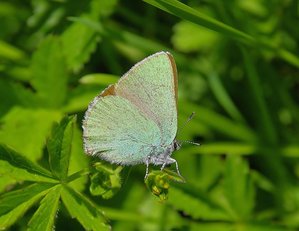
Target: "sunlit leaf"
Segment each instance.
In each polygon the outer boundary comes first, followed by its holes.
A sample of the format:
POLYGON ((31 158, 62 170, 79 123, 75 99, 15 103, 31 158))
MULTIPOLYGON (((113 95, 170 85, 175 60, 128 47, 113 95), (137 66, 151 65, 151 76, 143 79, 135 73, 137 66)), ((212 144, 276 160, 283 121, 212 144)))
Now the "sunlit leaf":
POLYGON ((65 117, 59 124, 55 124, 52 130, 52 133, 49 139, 48 138, 47 146, 49 154, 49 159, 50 167, 54 175, 62 179, 66 178, 68 174, 69 162, 70 158, 73 133, 75 119, 74 115, 70 117, 65 117))
POLYGON ((58 212, 58 207, 59 203, 61 186, 60 185, 51 189, 47 194, 42 200, 39 207, 31 219, 28 224, 28 230, 33 231, 37 230, 52 231, 54 227, 54 221, 56 217, 56 213, 58 212))
POLYGON ((0 229, 6 229, 13 224, 34 204, 44 195, 46 194, 49 189, 54 185, 52 184, 34 184, 25 188, 7 193, 0 196, 0 229))

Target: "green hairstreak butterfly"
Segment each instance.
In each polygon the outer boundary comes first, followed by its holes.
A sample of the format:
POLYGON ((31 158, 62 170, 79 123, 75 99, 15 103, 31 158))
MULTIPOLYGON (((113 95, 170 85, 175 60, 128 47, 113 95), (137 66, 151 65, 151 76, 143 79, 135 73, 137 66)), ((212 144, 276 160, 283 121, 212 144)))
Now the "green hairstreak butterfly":
POLYGON ((146 173, 145 177, 147 177, 149 164, 162 165, 161 170, 165 165, 175 163, 179 175, 179 173, 177 161, 171 157, 172 152, 180 148, 180 143, 176 140, 177 126, 177 96, 178 86, 176 65, 173 57, 170 53, 162 51, 154 54, 144 59, 135 65, 125 74, 120 79, 117 83, 109 86, 102 92, 90 103, 85 115, 83 122, 83 130, 84 148, 86 153, 93 156, 97 156, 109 162, 124 165, 134 165, 142 163, 146 164, 146 173))

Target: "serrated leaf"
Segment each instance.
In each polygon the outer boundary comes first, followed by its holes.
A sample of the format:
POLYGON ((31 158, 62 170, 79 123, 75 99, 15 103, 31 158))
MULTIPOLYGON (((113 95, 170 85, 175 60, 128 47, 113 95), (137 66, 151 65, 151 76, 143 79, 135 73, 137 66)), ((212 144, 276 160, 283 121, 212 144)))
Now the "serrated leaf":
MULTIPOLYGON (((68 175, 74 174, 82 170, 83 169, 88 169, 89 164, 88 160, 88 156, 84 153, 82 146, 83 147, 82 133, 78 126, 75 126, 74 129, 72 146, 69 165, 68 171, 68 175)), ((73 189, 80 191, 84 190, 86 188, 86 184, 88 180, 88 177, 89 176, 85 175, 80 177, 75 180, 68 183, 69 186, 73 189)))
POLYGON ((195 219, 216 220, 230 220, 229 216, 219 205, 212 201, 206 196, 198 195, 199 196, 193 195, 197 193, 189 193, 175 187, 173 186, 169 192, 169 197, 167 202, 174 207, 179 210, 195 219))
POLYGON ((33 216, 28 224, 28 229, 26 230, 32 231, 39 230, 48 231, 52 231, 54 227, 54 223, 57 211, 58 211, 59 200, 60 198, 61 185, 58 185, 50 190, 41 202, 39 207, 33 216))
POLYGON ((241 219, 246 219, 250 217, 252 211, 255 204, 254 197, 255 199, 255 193, 253 184, 249 170, 248 164, 239 156, 228 156, 226 162, 226 167, 224 177, 224 185, 225 195, 230 205, 234 212, 234 217, 241 219))
POLYGON ((61 118, 61 112, 51 110, 39 109, 31 109, 19 107, 14 107, 3 117, 1 121, 0 138, 1 143, 5 143, 6 145, 11 147, 17 151, 21 153, 29 159, 35 161, 41 158, 43 149, 45 142, 53 123, 61 118))
POLYGON ((92 230, 97 231, 110 230, 110 226, 106 224, 106 220, 104 216, 100 210, 96 207, 85 197, 81 194, 67 187, 64 187, 61 194, 63 203, 72 217, 77 219, 82 225, 86 230, 92 230))
POLYGON ((6 229, 14 223, 34 204, 45 194, 46 194, 47 190, 53 186, 53 184, 34 184, 25 188, 7 193, 0 196, 0 230, 6 229))
POLYGON ((27 170, 11 165, 9 162, 0 160, 0 173, 1 179, 0 184, 0 192, 1 190, 1 186, 7 185, 8 182, 11 184, 15 184, 15 181, 25 181, 44 182, 54 183, 58 181, 57 180, 52 178, 47 177, 42 175, 27 171, 27 170), (4 175, 7 179, 11 178, 11 182, 7 181, 6 180, 7 183, 3 183, 6 181, 4 180, 3 181, 4 175))
POLYGON ((116 0, 103 0, 99 1, 97 0, 93 0, 90 5, 91 11, 85 14, 80 15, 77 22, 76 20, 62 35, 63 46, 63 50, 65 55, 68 67, 75 72, 78 72, 83 66, 90 56, 95 50, 97 45, 101 38, 97 31, 81 22, 80 20, 90 19, 98 22, 100 18, 108 17, 112 12, 118 1, 116 0))
POLYGON ((68 68, 76 72, 80 70, 91 54, 96 48, 97 43, 100 41, 100 37, 98 33, 94 30, 79 22, 75 22, 62 34, 63 52, 65 56, 68 68))
POLYGON ((52 133, 47 143, 47 147, 49 155, 49 161, 50 167, 54 175, 61 179, 65 179, 67 177, 70 158, 71 149, 73 134, 74 124, 76 116, 64 117, 60 123, 53 126, 52 133))
POLYGON ((62 48, 61 43, 59 39, 55 37, 47 37, 41 44, 38 50, 34 53, 32 63, 32 70, 33 78, 31 79, 31 83, 34 88, 42 106, 56 108, 61 106, 65 101, 67 90, 68 75, 66 70, 65 59, 61 52, 62 48))
POLYGON ((36 164, 32 162, 20 154, 9 148, 4 145, 1 145, 0 143, 0 160, 2 160, 8 162, 11 166, 25 170, 33 174, 37 174, 42 176, 46 176, 47 177, 52 178, 52 176, 50 172, 36 164))

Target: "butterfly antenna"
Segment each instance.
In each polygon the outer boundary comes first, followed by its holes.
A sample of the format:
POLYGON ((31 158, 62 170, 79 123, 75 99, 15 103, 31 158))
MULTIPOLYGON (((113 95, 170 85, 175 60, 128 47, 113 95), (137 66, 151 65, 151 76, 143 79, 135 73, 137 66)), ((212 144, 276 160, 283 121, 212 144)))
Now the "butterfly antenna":
MULTIPOLYGON (((185 127, 188 123, 189 122, 194 118, 195 114, 195 112, 192 112, 191 114, 181 127, 179 128, 177 133, 183 129, 185 128, 185 127)), ((195 142, 189 141, 182 141, 180 140, 179 142, 181 146, 183 143, 187 143, 199 146, 200 144, 195 142)))
POLYGON ((192 112, 191 114, 181 127, 180 126, 177 132, 178 134, 179 132, 179 131, 183 130, 186 126, 188 123, 189 122, 192 120, 195 114, 195 112, 192 112))
POLYGON ((190 141, 180 141, 182 140, 178 141, 182 144, 185 143, 187 143, 195 145, 200 146, 200 143, 198 143, 190 141))

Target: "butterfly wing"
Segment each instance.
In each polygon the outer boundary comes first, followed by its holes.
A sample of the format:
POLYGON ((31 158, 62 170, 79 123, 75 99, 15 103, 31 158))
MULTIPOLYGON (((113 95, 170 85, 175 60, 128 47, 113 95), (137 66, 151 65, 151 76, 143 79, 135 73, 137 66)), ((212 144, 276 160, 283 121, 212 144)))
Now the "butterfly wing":
POLYGON ((177 129, 177 80, 176 67, 172 56, 166 52, 159 52, 141 61, 131 68, 120 80, 117 84, 109 86, 91 103, 86 113, 83 123, 84 149, 86 153, 93 155, 98 155, 102 158, 113 163, 126 164, 134 164, 145 162, 148 155, 152 154, 156 147, 163 145, 170 145, 173 141, 175 137, 177 129))
POLYGON ((137 106, 140 111, 145 114, 146 117, 152 119, 159 127, 161 134, 161 145, 170 145, 173 141, 176 135, 177 129, 177 72, 174 60, 170 53, 166 52, 160 52, 146 58, 131 68, 121 79, 116 85, 113 90, 115 95, 117 95, 129 100, 133 104, 137 106))
POLYGON ((159 129, 155 123, 141 114, 137 107, 128 101, 128 100, 118 96, 107 96, 103 97, 97 97, 90 105, 85 115, 85 118, 83 122, 83 131, 85 152, 92 155, 96 155, 110 162, 126 165, 132 165, 145 162, 147 157, 152 151, 153 145, 158 145, 161 139, 159 129))

